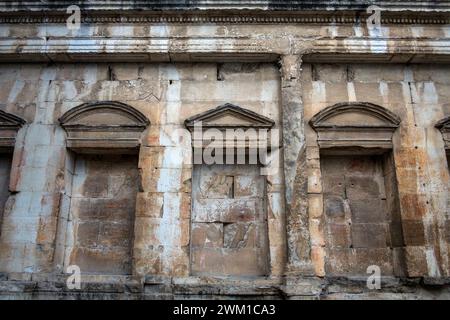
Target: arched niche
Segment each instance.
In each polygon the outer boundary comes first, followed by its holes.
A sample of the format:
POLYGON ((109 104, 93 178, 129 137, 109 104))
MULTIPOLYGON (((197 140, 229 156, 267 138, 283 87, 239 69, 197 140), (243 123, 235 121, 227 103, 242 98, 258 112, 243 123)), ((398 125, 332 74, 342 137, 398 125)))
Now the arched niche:
POLYGON ((76 107, 66 112, 59 120, 62 126, 66 131, 68 135, 67 140, 67 147, 77 152, 88 153, 94 153, 99 151, 106 152, 128 151, 137 150, 141 140, 141 134, 151 122, 140 112, 127 104, 113 101, 101 101, 103 102, 86 103, 76 107))
POLYGON ((346 102, 327 107, 315 115, 309 122, 311 126, 318 134, 318 143, 320 148, 345 147, 379 148, 386 149, 392 148, 392 135, 399 125, 401 121, 399 117, 390 111, 380 106, 366 102, 346 102))

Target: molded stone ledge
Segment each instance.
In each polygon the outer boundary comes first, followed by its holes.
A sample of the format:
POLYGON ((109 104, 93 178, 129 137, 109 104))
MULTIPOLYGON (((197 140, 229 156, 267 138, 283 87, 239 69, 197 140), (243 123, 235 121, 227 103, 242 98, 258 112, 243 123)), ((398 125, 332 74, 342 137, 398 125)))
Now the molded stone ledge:
POLYGON ((367 279, 363 277, 357 278, 338 277, 332 278, 304 277, 252 279, 225 279, 192 277, 180 278, 153 276, 147 276, 142 282, 138 280, 129 280, 122 282, 87 282, 82 284, 82 290, 68 290, 65 281, 24 281, 4 280, 0 281, 0 299, 6 298, 61 299, 100 299, 104 300, 117 299, 182 299, 215 298, 240 299, 244 298, 258 299, 262 297, 274 299, 331 299, 349 297, 353 299, 381 298, 386 297, 398 299, 413 299, 424 298, 445 299, 450 297, 450 278, 444 278, 437 279, 381 277, 381 290, 371 290, 367 288, 367 279))

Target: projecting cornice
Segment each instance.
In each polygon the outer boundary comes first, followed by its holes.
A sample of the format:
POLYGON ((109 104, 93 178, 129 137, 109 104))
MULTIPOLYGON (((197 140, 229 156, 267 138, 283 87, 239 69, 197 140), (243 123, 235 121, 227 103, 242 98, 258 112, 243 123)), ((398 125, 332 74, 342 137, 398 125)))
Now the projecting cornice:
POLYGON ((128 1, 124 0, 96 1, 37 1, 0 1, 0 23, 64 23, 69 15, 65 12, 70 5, 78 5, 81 10, 81 22, 88 23, 232 23, 245 24, 249 23, 268 24, 299 23, 312 24, 345 24, 364 23, 369 15, 366 10, 370 5, 377 5, 382 11, 381 24, 450 24, 450 2, 422 1, 274 1, 237 1, 233 0, 223 1, 144 1, 140 0, 128 1))
MULTIPOLYGON (((103 14, 92 13, 86 14, 80 18, 82 23, 184 23, 188 24, 205 23, 250 24, 346 24, 365 23, 367 16, 363 13, 360 15, 328 13, 288 13, 282 14, 278 13, 262 14, 257 14, 249 12, 245 14, 225 13, 219 14, 191 13, 187 12, 182 14, 174 12, 172 13, 156 14, 150 13, 146 14, 140 13, 130 15, 125 13, 118 15, 119 14, 101 13, 103 14)), ((381 19, 381 24, 450 24, 450 16, 446 14, 435 14, 431 15, 424 12, 420 14, 384 14, 381 19)), ((39 14, 31 13, 0 15, 0 23, 16 24, 51 23, 65 23, 67 19, 67 15, 57 14, 39 14)))
POLYGON ((56 38, 0 39, 0 61, 124 61, 145 61, 164 62, 175 61, 186 62, 269 61, 275 61, 280 56, 286 54, 298 54, 303 55, 303 60, 309 62, 388 62, 401 63, 405 62, 418 63, 426 62, 441 63, 450 61, 450 38, 444 38, 435 40, 410 38, 404 39, 376 38, 362 37, 364 38, 303 40, 293 41, 286 39, 265 40, 242 37, 191 37, 187 42, 185 38, 167 37, 149 38, 128 36, 111 38, 99 37, 92 38, 80 37, 56 38))
POLYGON ((288 10, 291 11, 306 10, 345 11, 365 10, 365 8, 371 5, 376 5, 391 11, 417 10, 422 11, 426 10, 431 11, 446 10, 450 10, 450 3, 446 1, 426 1, 412 0, 408 1, 396 0, 392 1, 360 0, 322 1, 306 0, 289 1, 285 0, 248 0, 244 1, 236 0, 172 0, 162 1, 140 0, 115 0, 101 1, 69 0, 29 0, 27 1, 0 1, 0 10, 8 12, 25 11, 64 11, 69 5, 76 5, 85 10, 99 11, 100 10, 151 10, 155 11, 160 10, 238 10, 246 9, 270 11, 288 10))

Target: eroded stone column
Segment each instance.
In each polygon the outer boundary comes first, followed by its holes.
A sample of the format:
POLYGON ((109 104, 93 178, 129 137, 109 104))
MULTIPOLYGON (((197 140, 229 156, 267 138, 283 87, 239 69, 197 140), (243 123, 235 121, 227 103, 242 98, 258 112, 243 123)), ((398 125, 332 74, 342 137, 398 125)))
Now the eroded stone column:
POLYGON ((296 274, 307 275, 313 274, 310 253, 310 242, 308 222, 307 172, 304 127, 304 112, 303 108, 301 83, 300 79, 302 60, 300 55, 283 55, 280 60, 281 66, 281 89, 283 129, 284 166, 285 186, 287 241, 288 257, 287 274, 292 275, 296 274))

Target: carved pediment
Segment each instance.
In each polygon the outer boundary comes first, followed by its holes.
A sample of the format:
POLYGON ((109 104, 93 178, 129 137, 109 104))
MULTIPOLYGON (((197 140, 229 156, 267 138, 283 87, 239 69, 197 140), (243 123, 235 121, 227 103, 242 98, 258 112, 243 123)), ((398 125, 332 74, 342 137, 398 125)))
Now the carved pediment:
POLYGON ((351 102, 347 103, 339 103, 324 109, 314 116, 310 121, 312 128, 331 127, 378 127, 397 128, 399 125, 401 120, 395 114, 384 108, 371 103, 363 102, 351 102))
POLYGON ((274 121, 257 113, 229 103, 227 103, 214 109, 196 115, 185 120, 185 124, 187 128, 192 129, 196 123, 201 122, 203 128, 215 128, 219 129, 234 128, 265 128, 269 129, 274 126, 274 121))
POLYGON ((272 139, 272 136, 268 133, 275 123, 273 120, 254 112, 232 104, 227 103, 218 107, 191 117, 185 120, 185 125, 190 131, 194 132, 192 140, 194 148, 203 148, 206 146, 220 148, 254 149, 258 146, 264 146, 269 149, 278 145, 278 139, 272 139), (201 133, 199 136, 196 130, 201 123, 201 133))
POLYGON ((105 150, 130 149, 136 149, 140 144, 140 138, 141 134, 149 124, 149 121, 142 113, 130 106, 119 102, 111 101, 104 101, 100 102, 90 103, 83 104, 68 111, 59 119, 62 126, 68 133, 67 146, 72 149, 79 152, 98 152, 98 150, 105 150))
POLYGON ((148 119, 139 111, 123 103, 111 101, 102 101, 104 102, 87 103, 74 108, 66 112, 59 120, 61 124, 64 128, 72 128, 79 127, 87 130, 91 128, 103 128, 107 127, 116 128, 123 128, 128 129, 133 127, 138 128, 145 128, 149 123, 148 119))
POLYGON ((436 123, 435 127, 440 130, 445 143, 445 147, 446 149, 450 149, 450 116, 448 116, 436 123))
POLYGON ((27 122, 23 119, 17 116, 7 112, 0 110, 0 127, 10 127, 19 128, 24 124, 27 122))
POLYGON ((0 111, 0 148, 9 148, 14 147, 15 143, 15 139, 18 131, 26 122, 26 121, 19 117, 1 110, 0 111))
POLYGON ((324 109, 314 116, 309 122, 312 128, 317 131, 319 146, 324 148, 333 147, 363 147, 392 148, 392 135, 401 122, 400 118, 390 111, 380 106, 366 102, 351 102, 347 103, 339 103, 324 109))

